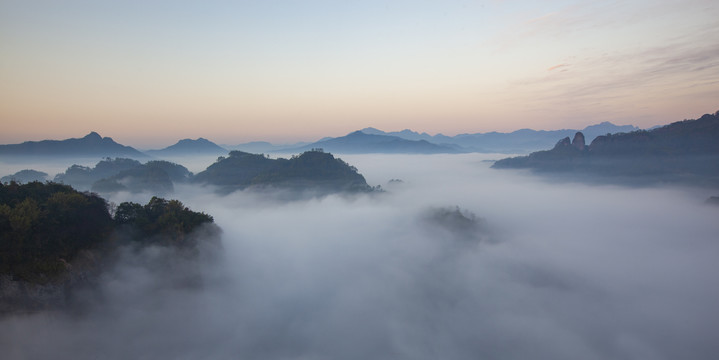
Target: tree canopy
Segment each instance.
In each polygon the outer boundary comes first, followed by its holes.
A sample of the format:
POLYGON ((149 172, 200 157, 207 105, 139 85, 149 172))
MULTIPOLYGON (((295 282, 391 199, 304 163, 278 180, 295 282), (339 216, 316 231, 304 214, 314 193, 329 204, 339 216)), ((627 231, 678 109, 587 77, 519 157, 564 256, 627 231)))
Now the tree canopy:
POLYGON ((36 182, 21 184, 14 182, 0 185, 0 275, 11 275, 14 279, 37 283, 45 283, 64 273, 77 255, 84 250, 93 250, 116 245, 111 243, 112 234, 117 230, 130 230, 131 240, 143 244, 186 247, 196 245, 187 235, 201 225, 214 222, 210 215, 190 210, 179 201, 153 197, 148 204, 142 205, 130 202, 123 202, 117 208, 113 218, 104 199, 92 193, 76 191, 68 185, 36 182))

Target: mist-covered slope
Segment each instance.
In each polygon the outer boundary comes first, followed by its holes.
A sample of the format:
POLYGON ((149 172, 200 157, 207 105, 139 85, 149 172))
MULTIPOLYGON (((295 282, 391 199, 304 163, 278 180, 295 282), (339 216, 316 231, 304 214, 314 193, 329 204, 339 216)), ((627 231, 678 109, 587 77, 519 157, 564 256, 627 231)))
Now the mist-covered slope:
POLYGON ((121 191, 140 192, 148 192, 158 195, 164 195, 172 192, 175 183, 184 183, 190 181, 192 174, 188 169, 181 165, 162 160, 155 160, 142 163, 136 160, 123 158, 106 158, 97 163, 94 167, 84 166, 75 164, 71 166, 62 173, 56 175, 53 181, 73 186, 80 190, 90 190, 104 194, 121 191))

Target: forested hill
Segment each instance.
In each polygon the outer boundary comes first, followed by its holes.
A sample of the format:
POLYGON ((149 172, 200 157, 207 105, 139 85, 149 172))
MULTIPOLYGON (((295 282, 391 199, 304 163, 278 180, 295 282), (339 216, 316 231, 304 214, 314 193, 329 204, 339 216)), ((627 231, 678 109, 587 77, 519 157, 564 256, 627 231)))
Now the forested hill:
POLYGON ((192 211, 176 200, 167 200, 154 197, 147 205, 125 202, 118 206, 113 217, 105 200, 91 193, 81 193, 63 184, 33 182, 25 184, 12 183, 0 184, 0 278, 9 276, 11 280, 39 284, 55 281, 65 275, 81 253, 89 251, 98 254, 110 252, 124 241, 136 244, 154 244, 183 247, 196 245, 186 236, 202 225, 213 222, 212 216, 192 211), (117 239, 118 230, 125 234, 117 239))
POLYGON ((34 182, 21 185, 13 182, 7 184, 0 184, 0 275, 9 275, 16 279, 37 283, 46 282, 64 272, 78 253, 83 250, 96 248, 107 241, 114 228, 105 200, 95 195, 77 192, 69 186, 59 184, 34 182))
POLYGON ((314 149, 288 159, 281 158, 272 159, 260 154, 254 154, 238 151, 231 151, 227 157, 221 157, 204 171, 195 175, 194 182, 217 186, 224 192, 229 192, 250 187, 276 187, 303 190, 311 189, 324 192, 355 191, 367 191, 372 190, 362 175, 358 173, 357 169, 331 154, 318 149, 314 149))
POLYGON ((612 178, 633 181, 640 181, 695 184, 713 186, 719 186, 719 121, 719 112, 712 114, 706 114, 695 120, 684 120, 651 130, 641 130, 628 133, 599 136, 586 147, 582 132, 577 133, 572 141, 567 137, 561 140, 550 150, 535 152, 527 156, 508 158, 495 162, 493 168, 525 168, 541 172, 562 172, 567 174, 590 175, 596 178, 612 178))

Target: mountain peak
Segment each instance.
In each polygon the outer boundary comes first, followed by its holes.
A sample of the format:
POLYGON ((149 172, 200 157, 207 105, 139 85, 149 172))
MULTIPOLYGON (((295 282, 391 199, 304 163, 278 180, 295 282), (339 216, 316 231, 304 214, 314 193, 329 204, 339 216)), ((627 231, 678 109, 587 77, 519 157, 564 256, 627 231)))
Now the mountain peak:
POLYGON ((175 144, 159 150, 150 150, 146 153, 159 155, 160 154, 164 155, 179 154, 226 154, 227 150, 221 147, 209 140, 199 137, 201 138, 193 139, 188 138, 180 140, 175 144))
POLYGON ((386 133, 382 131, 373 127, 367 127, 358 131, 372 135, 383 135, 386 133))
POLYGON ((101 140, 102 138, 97 132, 93 131, 91 132, 82 139, 95 140, 101 140))

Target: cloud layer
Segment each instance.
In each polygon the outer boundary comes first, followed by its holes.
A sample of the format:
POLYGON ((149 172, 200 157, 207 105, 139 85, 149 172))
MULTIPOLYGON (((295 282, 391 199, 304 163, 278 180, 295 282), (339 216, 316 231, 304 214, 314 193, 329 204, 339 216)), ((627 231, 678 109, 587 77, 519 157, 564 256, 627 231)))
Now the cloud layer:
POLYGON ((481 154, 425 156, 396 155, 348 156, 343 158, 359 168, 373 186, 398 177, 405 182, 390 184, 386 194, 354 197, 335 196, 294 202, 266 201, 261 194, 236 193, 223 198, 195 189, 179 189, 178 197, 194 210, 209 212, 223 230, 222 249, 208 249, 200 263, 170 261, 169 270, 156 264, 171 255, 157 249, 129 257, 105 277, 101 295, 89 297, 85 314, 39 314, 10 317, 0 321, 0 344, 7 359, 57 358, 90 359, 160 358, 365 359, 528 359, 709 359, 717 352, 719 290, 716 286, 717 210, 702 205, 706 192, 656 188, 635 189, 548 182, 517 172, 491 170, 481 154), (457 221, 436 220, 437 208, 451 212, 458 205, 468 220, 475 214, 479 230, 467 232, 457 221), (188 284, 176 280, 186 275, 201 275, 201 282, 188 284))

